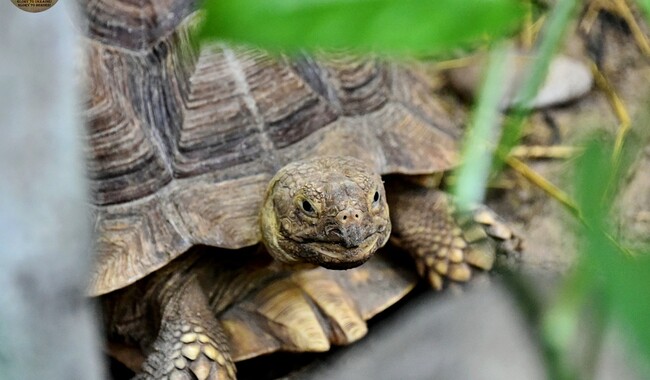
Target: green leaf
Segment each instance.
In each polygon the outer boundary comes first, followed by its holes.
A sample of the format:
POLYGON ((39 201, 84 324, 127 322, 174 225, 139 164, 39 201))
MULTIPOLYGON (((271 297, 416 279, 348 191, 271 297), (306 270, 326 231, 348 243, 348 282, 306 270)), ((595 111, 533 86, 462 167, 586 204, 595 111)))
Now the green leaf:
POLYGON ((564 34, 572 18, 575 14, 579 2, 575 0, 558 0, 551 11, 542 31, 540 42, 536 50, 537 55, 528 75, 519 89, 516 98, 517 104, 514 108, 513 116, 506 124, 497 152, 495 169, 501 168, 510 151, 518 142, 522 134, 525 119, 529 112, 529 104, 534 98, 546 77, 549 65, 555 52, 561 44, 564 34))
MULTIPOLYGON (((632 162, 626 160, 616 163, 611 160, 613 143, 605 145, 601 142, 594 141, 588 144, 584 154, 580 160, 577 172, 577 194, 586 226, 581 260, 585 263, 583 267, 596 274, 591 276, 591 293, 604 300, 602 313, 613 317, 626 335, 628 341, 636 346, 641 352, 647 364, 650 364, 650 258, 646 255, 634 258, 626 256, 622 253, 617 243, 606 235, 608 218, 615 193, 615 188, 621 181, 622 173, 626 172, 632 162)), ((627 150, 634 150, 629 145, 627 150)))
POLYGON ((641 350, 642 356, 650 366, 650 262, 647 258, 632 260, 628 260, 619 257, 614 265, 609 269, 606 281, 610 290, 609 298, 613 316, 619 320, 619 325, 627 336, 628 340, 641 350))
MULTIPOLYGON (((614 240, 608 230, 608 222, 617 186, 621 181, 623 173, 627 172, 631 164, 630 159, 624 159, 619 162, 612 161, 613 141, 594 139, 586 144, 584 154, 577 160, 575 173, 576 189, 576 198, 582 215, 583 227, 581 233, 581 256, 575 272, 567 279, 560 294, 559 300, 547 314, 545 329, 547 344, 560 354, 561 373, 576 373, 567 360, 572 338, 566 336, 575 333, 579 316, 585 305, 592 304, 591 312, 603 319, 616 321, 628 339, 641 353, 646 362, 650 365, 650 259, 647 254, 641 258, 631 258, 623 253, 619 243, 614 240)), ((632 155, 638 150, 628 145, 628 153, 632 155)))
POLYGON ((612 150, 611 145, 593 140, 586 145, 584 154, 579 159, 577 163, 576 174, 576 196, 581 214, 586 224, 591 227, 601 227, 603 221, 608 213, 611 199, 605 199, 609 188, 615 175, 611 157, 612 150))
POLYGON ((207 13, 200 35, 202 40, 219 39, 256 44, 269 49, 294 50, 304 48, 352 48, 363 51, 372 50, 392 54, 411 53, 415 54, 437 52, 463 44, 493 38, 515 30, 523 14, 522 2, 514 0, 298 0, 214 0, 205 2, 203 6, 207 13))
POLYGON ((498 140, 500 132, 501 116, 499 104, 505 90, 503 84, 507 67, 501 63, 505 60, 506 50, 505 46, 499 46, 492 49, 477 105, 474 109, 468 131, 463 143, 462 158, 462 163, 457 172, 457 178, 454 188, 454 192, 458 204, 461 209, 467 209, 473 204, 480 203, 483 199, 492 160, 493 150, 498 140))

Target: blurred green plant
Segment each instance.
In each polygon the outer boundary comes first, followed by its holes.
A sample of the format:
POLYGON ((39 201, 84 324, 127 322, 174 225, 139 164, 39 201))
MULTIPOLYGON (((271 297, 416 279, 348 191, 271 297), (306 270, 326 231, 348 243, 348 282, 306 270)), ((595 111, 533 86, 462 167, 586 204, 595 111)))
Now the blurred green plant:
POLYGON ((222 0, 205 2, 206 19, 200 33, 202 39, 224 39, 230 41, 252 43, 270 49, 292 50, 316 47, 330 49, 344 48, 393 54, 409 53, 414 54, 434 53, 461 45, 495 38, 514 31, 522 19, 524 7, 519 0, 355 0, 222 0))
POLYGON ((457 183, 454 190, 461 208, 467 208, 482 201, 490 170, 490 165, 493 161, 492 169, 495 173, 501 170, 511 151, 518 143, 521 137, 525 120, 530 112, 530 105, 545 79, 549 65, 562 40, 570 20, 575 13, 578 2, 574 0, 558 0, 555 7, 551 10, 537 45, 531 53, 536 58, 518 90, 515 97, 515 104, 504 125, 495 120, 494 114, 501 112, 497 108, 501 98, 503 74, 497 74, 497 69, 493 66, 501 66, 504 61, 503 54, 499 57, 492 55, 487 68, 481 92, 470 123, 464 144, 462 164, 458 170, 457 183))
POLYGON ((614 140, 604 141, 593 139, 586 143, 585 153, 577 160, 575 167, 576 197, 581 217, 579 236, 581 249, 580 259, 575 270, 569 275, 560 291, 557 301, 547 311, 543 321, 543 335, 550 351, 560 379, 585 378, 578 371, 576 364, 569 361, 571 348, 577 336, 580 323, 586 308, 592 314, 591 318, 605 323, 612 322, 624 333, 628 341, 635 346, 650 365, 650 256, 646 254, 636 257, 630 257, 616 240, 612 239, 610 220, 618 186, 622 183, 623 174, 627 172, 638 149, 629 146, 619 163, 612 160, 614 140))
POLYGON ((506 73, 507 67, 501 64, 505 59, 507 47, 502 44, 498 44, 491 50, 478 103, 475 108, 470 121, 470 127, 463 143, 462 153, 462 164, 457 170, 457 176, 453 191, 456 196, 456 201, 461 209, 470 209, 472 204, 482 202, 490 172, 494 148, 497 144, 501 131, 502 118, 499 106, 505 90, 503 84, 506 73))
MULTIPOLYGON (((616 140, 593 138, 585 143, 585 152, 577 161, 575 167, 575 189, 581 225, 578 233, 581 249, 579 260, 574 271, 566 279, 555 302, 546 312, 543 318, 542 333, 547 350, 550 351, 549 364, 554 367, 555 378, 566 379, 589 378, 589 374, 581 373, 577 365, 569 360, 585 309, 590 312, 592 318, 602 324, 599 328, 604 329, 606 324, 610 323, 623 332, 627 342, 640 353, 645 365, 642 369, 646 371, 650 368, 650 252, 638 252, 634 257, 615 239, 611 220, 617 192, 640 149, 635 143, 624 142, 621 154, 616 151, 616 140)), ((639 5, 645 10, 646 20, 650 20, 650 0, 639 0, 639 5)), ((648 135, 637 136, 640 143, 648 143, 648 135)), ((640 122, 647 122, 647 116, 640 122)), ((600 342, 591 342, 598 346, 600 342)))
POLYGON ((515 99, 516 103, 504 129, 501 140, 497 149, 495 169, 500 169, 511 150, 520 140, 525 119, 530 111, 530 104, 540 88, 546 76, 550 62, 562 41, 567 28, 574 15, 579 2, 575 0, 558 0, 551 10, 534 53, 536 57, 528 74, 519 88, 515 99))
POLYGON ((638 0, 638 2, 643 10, 644 10, 646 17, 646 18, 650 18, 650 0, 638 0))
MULTIPOLYGON (((206 18, 200 33, 201 40, 218 39, 255 44, 271 50, 285 50, 324 48, 344 48, 388 54, 426 54, 439 53, 477 42, 492 44, 493 49, 484 84, 470 123, 468 136, 463 149, 463 164, 459 170, 455 190, 460 201, 465 204, 476 202, 482 198, 490 168, 490 156, 494 155, 497 169, 501 167, 511 148, 518 143, 522 133, 523 123, 529 112, 527 105, 535 95, 545 77, 549 63, 570 23, 574 20, 579 2, 572 0, 557 0, 551 9, 535 50, 537 58, 529 74, 517 93, 518 102, 505 125, 504 133, 500 134, 497 109, 502 75, 500 64, 504 46, 499 41, 521 23, 526 6, 534 3, 511 0, 437 0, 221 0, 205 2, 206 18)), ((608 222, 616 188, 630 161, 614 162, 611 157, 614 143, 592 140, 586 144, 586 149, 576 165, 576 195, 578 212, 573 214, 580 219, 581 255, 575 269, 562 286, 558 299, 542 316, 541 335, 550 377, 561 379, 585 377, 570 359, 570 352, 585 305, 590 304, 600 322, 616 321, 650 365, 650 258, 632 258, 624 254, 620 244, 612 238, 608 222)), ((650 0, 639 0, 640 5, 650 16, 650 0)))

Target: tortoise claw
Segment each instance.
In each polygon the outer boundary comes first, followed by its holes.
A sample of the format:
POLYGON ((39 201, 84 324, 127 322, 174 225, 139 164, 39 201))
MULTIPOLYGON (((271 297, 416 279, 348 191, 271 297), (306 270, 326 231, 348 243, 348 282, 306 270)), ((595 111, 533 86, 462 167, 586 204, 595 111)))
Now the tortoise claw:
POLYGON ((465 283, 475 277, 476 272, 491 270, 496 260, 497 252, 503 251, 510 253, 507 247, 514 247, 514 251, 520 250, 520 241, 509 226, 487 207, 481 206, 467 212, 457 212, 450 197, 440 190, 403 187, 398 187, 399 191, 394 192, 391 207, 394 234, 399 238, 392 240, 404 249, 410 252, 416 263, 418 273, 428 281, 434 289, 441 290, 448 283, 465 283))

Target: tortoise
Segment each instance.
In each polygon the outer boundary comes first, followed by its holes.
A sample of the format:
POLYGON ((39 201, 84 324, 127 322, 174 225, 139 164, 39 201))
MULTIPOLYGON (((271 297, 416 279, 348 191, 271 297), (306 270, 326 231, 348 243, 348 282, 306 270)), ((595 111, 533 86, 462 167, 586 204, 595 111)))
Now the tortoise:
POLYGON ((95 254, 88 294, 101 298, 107 331, 115 355, 125 360, 123 344, 135 346, 146 355, 139 379, 235 379, 234 361, 277 350, 325 351, 333 344, 349 344, 367 333, 365 320, 397 301, 414 286, 413 276, 383 254, 369 260, 388 240, 412 256, 418 272, 437 290, 447 283, 468 281, 473 273, 492 268, 496 251, 516 240, 509 229, 484 206, 467 215, 454 212, 453 201, 435 185, 422 186, 457 164, 460 129, 445 101, 433 95, 430 80, 415 65, 337 55, 283 57, 252 48, 221 43, 194 49, 189 32, 194 22, 194 2, 186 0, 154 1, 98 0, 80 4, 87 26, 85 75, 88 88, 85 115, 87 126, 87 170, 92 190, 95 254))

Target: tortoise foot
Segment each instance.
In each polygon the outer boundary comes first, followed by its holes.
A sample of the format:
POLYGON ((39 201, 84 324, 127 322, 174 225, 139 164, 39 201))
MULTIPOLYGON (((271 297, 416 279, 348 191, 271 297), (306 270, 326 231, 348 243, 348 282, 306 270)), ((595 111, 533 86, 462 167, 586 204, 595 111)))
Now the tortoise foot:
POLYGON ((460 216, 454 214, 453 209, 449 208, 449 212, 442 223, 437 224, 441 228, 429 230, 426 237, 422 236, 417 237, 419 241, 428 243, 414 248, 413 253, 418 273, 427 280, 434 289, 439 290, 443 288, 446 283, 465 283, 474 277, 477 271, 488 271, 493 268, 501 243, 495 239, 500 239, 490 234, 491 230, 504 237, 504 240, 512 239, 513 235, 506 225, 481 224, 479 220, 488 221, 488 217, 496 223, 497 220, 489 209, 482 208, 460 216))
POLYGON ((404 188, 394 196, 393 202, 398 202, 397 207, 391 206, 391 210, 398 210, 393 215, 394 242, 411 253, 415 261, 418 273, 428 281, 434 289, 440 290, 448 283, 464 283, 470 280, 476 271, 487 271, 493 268, 498 252, 505 252, 512 256, 518 253, 520 241, 511 228, 492 211, 484 206, 477 207, 470 211, 461 213, 456 211, 450 196, 439 190, 418 188, 404 188))

